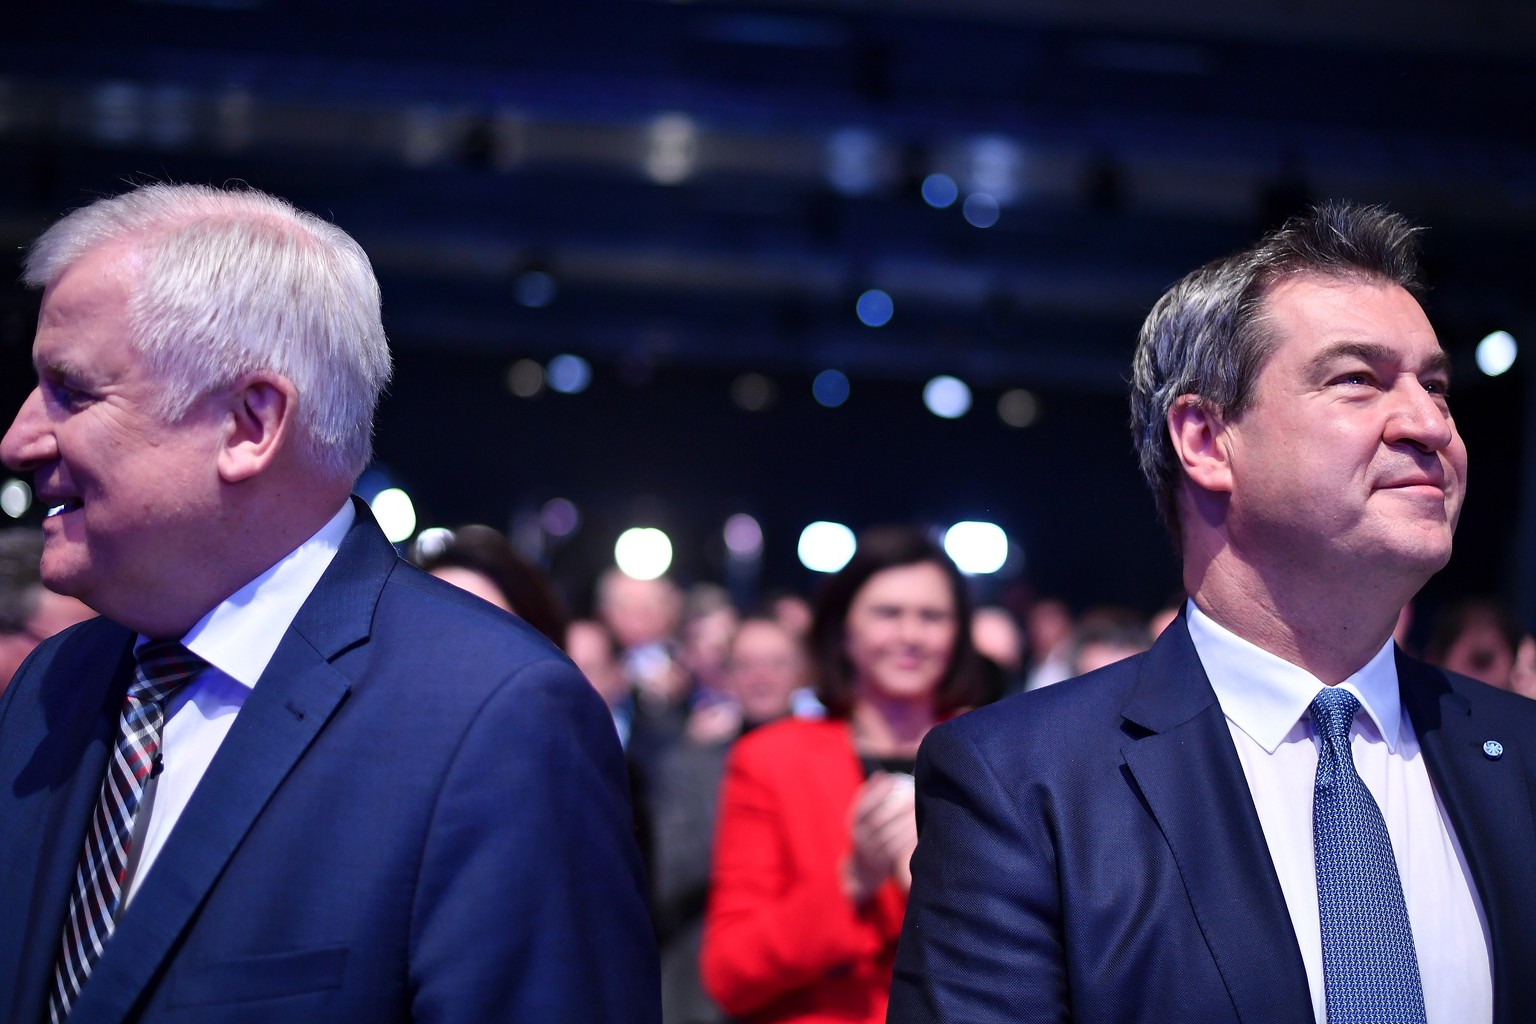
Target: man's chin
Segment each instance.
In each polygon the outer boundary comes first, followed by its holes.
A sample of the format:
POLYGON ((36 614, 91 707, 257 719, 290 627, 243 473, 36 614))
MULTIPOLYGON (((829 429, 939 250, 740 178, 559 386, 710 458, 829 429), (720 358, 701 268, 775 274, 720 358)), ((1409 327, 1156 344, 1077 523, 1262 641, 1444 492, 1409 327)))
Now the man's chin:
POLYGON ((40 576, 45 587, 57 594, 78 599, 90 606, 87 595, 90 590, 88 567, 80 565, 76 552, 57 552, 46 546, 40 565, 40 576))

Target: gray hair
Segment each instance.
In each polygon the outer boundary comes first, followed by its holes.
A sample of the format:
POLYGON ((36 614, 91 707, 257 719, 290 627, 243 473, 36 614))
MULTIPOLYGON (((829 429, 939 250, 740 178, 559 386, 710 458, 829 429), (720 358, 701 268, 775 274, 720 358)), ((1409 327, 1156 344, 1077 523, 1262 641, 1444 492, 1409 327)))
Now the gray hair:
POLYGON ((40 561, 45 543, 40 530, 16 528, 0 531, 0 636, 27 633, 29 623, 37 610, 43 586, 40 574, 40 561))
POLYGON ((1248 248, 1199 268, 1176 283, 1154 305, 1140 330, 1131 383, 1131 429, 1139 463, 1164 523, 1178 543, 1179 525, 1175 498, 1182 472, 1169 438, 1167 415, 1178 397, 1192 394, 1227 417, 1240 416, 1252 402, 1254 382, 1278 341, 1266 327, 1264 301, 1272 285, 1282 279, 1300 275, 1393 283, 1418 298, 1422 295, 1415 228, 1402 217, 1379 207, 1330 201, 1293 218, 1248 248))
POLYGON ((31 287, 47 287, 84 255, 111 244, 131 247, 139 272, 129 305, 130 343, 164 384, 158 412, 173 423, 186 414, 198 398, 254 371, 272 371, 288 379, 298 391, 297 424, 301 443, 313 465, 338 478, 355 479, 371 458, 372 424, 377 401, 390 376, 391 360, 382 324, 379 288, 367 256, 352 238, 336 226, 255 189, 155 183, 97 201, 60 219, 33 244, 26 258, 24 280, 31 287))

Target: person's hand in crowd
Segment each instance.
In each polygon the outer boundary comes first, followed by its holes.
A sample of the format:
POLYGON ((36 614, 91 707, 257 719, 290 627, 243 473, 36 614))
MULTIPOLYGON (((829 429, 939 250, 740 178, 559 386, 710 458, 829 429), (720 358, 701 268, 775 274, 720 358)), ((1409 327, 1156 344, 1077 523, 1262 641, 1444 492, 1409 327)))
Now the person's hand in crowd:
POLYGON ((904 891, 910 887, 910 859, 917 842, 914 793, 911 776, 877 772, 860 789, 850 813, 853 847, 842 867, 843 890, 854 903, 862 904, 889 878, 895 878, 904 891))

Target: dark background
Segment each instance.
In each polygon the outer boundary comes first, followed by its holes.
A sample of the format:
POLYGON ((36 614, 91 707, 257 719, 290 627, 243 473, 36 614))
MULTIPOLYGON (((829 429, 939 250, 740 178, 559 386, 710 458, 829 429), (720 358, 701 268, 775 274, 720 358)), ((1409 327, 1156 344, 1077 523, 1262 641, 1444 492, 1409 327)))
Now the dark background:
MULTIPOLYGON (((136 180, 245 181, 334 219, 369 250, 381 280, 398 373, 379 416, 378 460, 414 496, 423 526, 479 520, 522 533, 544 500, 566 496, 583 512, 581 530, 544 554, 578 606, 622 527, 658 524, 673 536, 682 580, 724 578, 723 519, 744 510, 764 524, 760 587, 811 587, 793 547, 807 521, 998 521, 1019 548, 1008 579, 983 586, 1156 608, 1177 584, 1172 559, 1130 455, 1123 384, 1140 317, 1169 283, 1319 198, 1384 202, 1425 225, 1431 316, 1458 367, 1452 404, 1472 455, 1471 488, 1453 565, 1426 589, 1425 608, 1465 593, 1498 593, 1536 614, 1536 547, 1530 540, 1529 355, 1501 379, 1482 378, 1470 362, 1477 339, 1498 327, 1532 343, 1531 237, 1536 221, 1536 8, 1526 2, 1186 3, 1166 11, 1128 0, 544 4, 212 1, 40 4, 9 13, 0 45, 0 249, 7 261, 59 213, 136 180), (505 385, 510 364, 579 353, 595 373, 585 393, 514 398, 505 385), (983 230, 920 199, 920 182, 935 170, 1002 199, 997 225, 983 230), (970 414, 945 422, 922 409, 921 386, 934 373, 960 375, 976 393, 970 414), (679 175, 648 173, 658 119, 671 116, 691 161, 679 175), (730 400, 731 381, 747 370, 773 379, 778 400, 749 413, 730 400), (1021 386, 1039 398, 1039 421, 1021 430, 998 420, 997 397, 1021 386), (879 330, 858 323, 853 303, 868 286, 891 293, 897 315, 879 330), (809 381, 826 367, 848 373, 853 394, 840 409, 816 405, 809 381), (520 304, 516 287, 530 269, 552 274, 559 291, 545 307, 520 304)), ((27 353, 37 301, 0 265, 0 413, 8 419, 30 385, 27 353)))

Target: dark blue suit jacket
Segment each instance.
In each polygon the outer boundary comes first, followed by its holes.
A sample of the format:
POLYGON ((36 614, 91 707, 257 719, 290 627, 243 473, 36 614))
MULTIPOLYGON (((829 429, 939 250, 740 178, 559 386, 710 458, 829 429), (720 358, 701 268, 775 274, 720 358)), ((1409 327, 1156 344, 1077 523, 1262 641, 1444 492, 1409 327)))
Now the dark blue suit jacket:
MULTIPOLYGON (((898 953, 889 1019, 894 1024, 922 1022, 1139 1022, 1297 1024, 1314 1021, 1305 968, 1255 809, 1226 722, 1181 617, 1147 653, 1096 673, 972 712, 932 731, 921 749, 918 767, 920 841, 913 862, 914 882, 898 953)), ((1536 702, 1397 656, 1400 687, 1434 785, 1455 827, 1487 917, 1493 949, 1495 1018, 1504 1024, 1536 1021, 1536 829, 1532 800, 1536 768, 1536 702), (1485 740, 1501 740, 1505 753, 1495 761, 1482 751, 1485 740)))
MULTIPOLYGON (((619 747, 603 702, 565 658, 530 627, 404 563, 358 502, 358 521, 278 648, 129 907, 76 1004, 70 1024, 130 1021, 179 1022, 658 1021, 657 969, 619 747)), ((131 671, 132 632, 98 619, 75 628, 36 650, 0 703, 0 1019, 28 1024, 46 1019, 46 996, 75 868, 131 671)))

